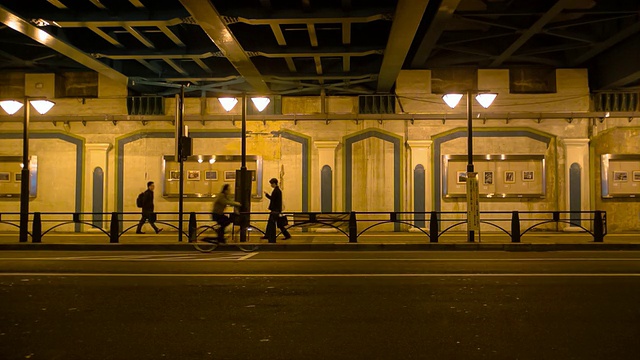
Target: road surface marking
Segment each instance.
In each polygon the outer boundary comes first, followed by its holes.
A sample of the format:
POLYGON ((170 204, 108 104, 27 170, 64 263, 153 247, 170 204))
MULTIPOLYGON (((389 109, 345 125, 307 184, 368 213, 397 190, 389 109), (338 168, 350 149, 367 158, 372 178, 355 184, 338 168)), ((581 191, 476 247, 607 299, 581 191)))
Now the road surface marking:
POLYGON ((0 277, 15 277, 19 276, 36 277, 210 277, 214 278, 249 277, 306 277, 346 278, 351 277, 640 277, 640 273, 405 273, 367 273, 345 274, 328 274, 324 273, 316 274, 309 273, 305 274, 243 274, 239 273, 229 274, 210 274, 188 273, 181 274, 169 273, 91 273, 31 273, 17 272, 15 273, 0 273, 0 277))
POLYGON ((250 253, 238 259, 239 260, 241 261, 246 260, 258 254, 258 252, 254 252, 250 253))

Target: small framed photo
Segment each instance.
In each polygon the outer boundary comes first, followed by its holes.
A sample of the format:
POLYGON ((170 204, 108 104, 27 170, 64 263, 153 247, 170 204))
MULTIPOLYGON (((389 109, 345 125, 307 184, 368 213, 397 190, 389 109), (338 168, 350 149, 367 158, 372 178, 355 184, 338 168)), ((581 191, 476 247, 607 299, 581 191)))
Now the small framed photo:
POLYGON ((493 183, 493 175, 494 175, 493 171, 487 171, 483 172, 483 185, 492 185, 493 183))
POLYGON ((628 172, 626 171, 614 171, 613 178, 614 182, 627 182, 628 178, 628 172))
POLYGON ((231 170, 233 171, 224 171, 224 181, 234 181, 236 178, 236 174, 235 170, 231 170))
POLYGON ((527 182, 531 182, 534 181, 534 171, 522 171, 522 177, 523 181, 527 182))
POLYGON ((177 170, 171 170, 169 174, 169 181, 176 181, 180 180, 180 172, 177 170))
POLYGON ((632 173, 634 183, 635 182, 640 182, 640 171, 634 171, 632 173))
POLYGON ((17 173, 14 173, 14 182, 21 182, 22 176, 23 175, 19 172, 15 172, 17 173))
POLYGON ((0 182, 10 182, 11 177, 9 172, 0 172, 0 182))
POLYGON ((210 170, 206 170, 208 171, 205 171, 205 180, 210 181, 217 181, 218 179, 218 175, 217 171, 210 170))
POLYGON ((465 184, 467 179, 467 173, 464 171, 457 171, 456 174, 456 183, 459 184, 465 184))
POLYGON ((511 184, 511 183, 515 183, 515 171, 505 171, 504 174, 504 183, 511 184))
POLYGON ((199 181, 200 179, 200 171, 198 170, 188 170, 187 175, 187 180, 190 181, 199 181))

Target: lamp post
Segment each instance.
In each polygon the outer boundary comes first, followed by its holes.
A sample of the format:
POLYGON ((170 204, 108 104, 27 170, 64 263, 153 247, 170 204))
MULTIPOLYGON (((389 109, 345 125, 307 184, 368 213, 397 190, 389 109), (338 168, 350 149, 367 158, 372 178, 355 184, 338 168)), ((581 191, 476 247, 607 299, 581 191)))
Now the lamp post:
MULTIPOLYGON (((56 104, 50 101, 42 99, 31 99, 25 96, 24 105, 23 130, 23 143, 20 199, 19 242, 28 242, 28 225, 29 203, 30 168, 29 163, 29 137, 30 103, 41 115, 46 113, 56 104)), ((10 115, 15 114, 19 109, 23 107, 23 103, 14 100, 0 101, 0 106, 10 115)))
MULTIPOLYGON (((479 205, 478 184, 477 173, 475 173, 473 161, 473 144, 472 117, 473 113, 471 95, 477 92, 476 100, 485 108, 489 107, 497 96, 497 93, 490 93, 483 91, 475 90, 477 91, 467 90, 465 93, 467 97, 467 149, 468 153, 467 176, 466 184, 467 202, 467 222, 468 242, 474 242, 474 230, 479 230, 479 205)), ((453 94, 447 94, 443 95, 443 99, 448 106, 454 109, 465 94, 455 93, 453 94)))
MULTIPOLYGON (((246 214, 249 210, 250 194, 248 199, 245 189, 250 183, 250 178, 247 171, 246 164, 246 94, 243 92, 241 99, 241 104, 242 108, 241 113, 241 165, 239 173, 239 180, 241 211, 242 214, 240 224, 240 242, 246 242, 246 230, 249 224, 249 216, 246 214), (249 184, 247 184, 247 179, 249 184)), ((223 97, 218 100, 227 112, 233 109, 238 102, 237 98, 229 97, 223 97)), ((270 99, 266 97, 253 97, 251 99, 258 111, 262 112, 270 102, 270 99)))

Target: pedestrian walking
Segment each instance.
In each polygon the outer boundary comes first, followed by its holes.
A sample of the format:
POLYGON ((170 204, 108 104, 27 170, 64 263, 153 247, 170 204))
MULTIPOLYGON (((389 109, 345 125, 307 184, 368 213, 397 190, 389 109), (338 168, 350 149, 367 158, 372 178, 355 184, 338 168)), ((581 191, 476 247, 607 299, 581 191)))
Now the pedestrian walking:
POLYGON ((154 192, 155 186, 153 181, 149 181, 147 184, 147 190, 142 193, 138 196, 137 203, 138 207, 142 208, 142 216, 136 230, 136 234, 145 234, 142 231, 142 227, 147 220, 151 226, 155 231, 156 235, 157 234, 164 230, 155 226, 156 216, 154 212, 154 192))
POLYGON ((269 182, 273 189, 271 194, 265 193, 265 195, 270 201, 268 209, 270 210, 265 236, 261 239, 268 239, 270 243, 275 243, 276 235, 276 227, 279 228, 285 240, 290 239, 291 237, 284 224, 278 221, 281 214, 283 205, 282 192, 278 186, 278 180, 275 178, 271 178, 269 182))
POLYGON ((231 218, 224 214, 225 208, 228 206, 240 207, 241 204, 230 199, 230 184, 224 184, 220 193, 216 197, 214 201, 213 208, 212 217, 219 225, 217 232, 218 237, 216 241, 224 243, 225 242, 224 235, 226 227, 232 223, 231 218))

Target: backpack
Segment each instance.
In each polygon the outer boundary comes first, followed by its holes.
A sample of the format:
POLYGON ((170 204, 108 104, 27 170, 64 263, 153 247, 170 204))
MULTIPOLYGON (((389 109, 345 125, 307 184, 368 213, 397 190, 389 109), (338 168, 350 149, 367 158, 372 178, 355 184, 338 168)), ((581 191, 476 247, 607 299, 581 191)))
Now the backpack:
POLYGON ((139 194, 136 200, 136 205, 138 208, 142 208, 143 207, 144 197, 144 192, 143 192, 139 194))

